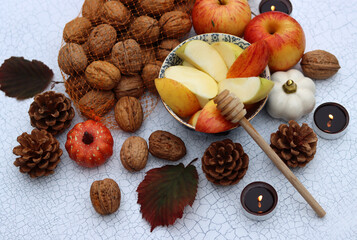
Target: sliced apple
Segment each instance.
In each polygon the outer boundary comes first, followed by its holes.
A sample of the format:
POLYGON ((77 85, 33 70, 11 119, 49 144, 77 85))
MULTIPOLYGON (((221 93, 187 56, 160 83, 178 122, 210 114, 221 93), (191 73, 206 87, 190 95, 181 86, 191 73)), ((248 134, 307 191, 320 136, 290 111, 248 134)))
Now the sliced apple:
POLYGON ((182 66, 195 67, 193 65, 188 62, 184 60, 182 63, 182 66))
POLYGON ((265 98, 269 93, 274 86, 274 82, 269 80, 265 78, 255 77, 251 77, 247 78, 229 78, 224 80, 219 83, 219 93, 226 89, 233 93, 245 104, 252 104, 257 102, 265 98))
POLYGON ((215 80, 207 74, 195 68, 184 66, 172 66, 167 68, 164 75, 166 77, 174 80, 182 84, 195 94, 199 102, 201 107, 204 107, 208 101, 216 96, 218 92, 218 86, 215 80))
POLYGON ((203 110, 200 110, 198 111, 194 114, 192 115, 188 122, 188 124, 189 124, 195 127, 199 116, 202 111, 203 110))
POLYGON ((228 121, 221 115, 219 110, 216 108, 216 104, 211 99, 205 106, 201 111, 201 113, 199 114, 195 128, 196 131, 208 133, 217 133, 221 132, 226 131, 238 125, 234 124, 228 121))
POLYGON ((216 42, 211 45, 218 51, 218 52, 221 56, 225 62, 227 67, 230 68, 238 57, 244 50, 244 49, 233 43, 229 42, 216 42))
POLYGON ((155 81, 155 85, 158 92, 163 101, 179 116, 184 118, 190 116, 196 112, 201 109, 201 107, 195 95, 186 87, 182 84, 174 80, 167 78, 156 78, 155 81))
POLYGON ((218 82, 224 80, 226 77, 228 69, 223 59, 220 54, 216 50, 216 49, 206 42, 199 40, 193 40, 186 43, 177 50, 176 53, 180 58, 188 62, 194 66, 198 69, 207 73, 218 82))
POLYGON ((270 57, 269 50, 268 46, 265 40, 261 40, 252 44, 242 52, 229 69, 227 74, 227 78, 231 78, 252 77, 259 76, 263 71, 267 65, 270 57))

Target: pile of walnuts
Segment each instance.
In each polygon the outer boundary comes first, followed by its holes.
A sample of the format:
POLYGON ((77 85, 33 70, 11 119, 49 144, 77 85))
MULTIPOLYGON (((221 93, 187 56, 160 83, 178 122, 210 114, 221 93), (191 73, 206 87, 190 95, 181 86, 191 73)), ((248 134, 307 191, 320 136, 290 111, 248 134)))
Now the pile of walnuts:
POLYGON ((89 0, 85 0, 82 9, 82 16, 76 18, 66 24, 63 33, 63 37, 65 44, 59 51, 58 60, 59 67, 68 77, 65 83, 66 91, 79 108, 83 115, 89 118, 95 119, 104 115, 114 107, 118 100, 124 96, 138 98, 143 94, 145 88, 156 94, 156 89, 154 85, 154 80, 158 75, 163 61, 171 50, 179 44, 179 40, 188 34, 192 26, 189 13, 195 1, 189 0, 89 0))

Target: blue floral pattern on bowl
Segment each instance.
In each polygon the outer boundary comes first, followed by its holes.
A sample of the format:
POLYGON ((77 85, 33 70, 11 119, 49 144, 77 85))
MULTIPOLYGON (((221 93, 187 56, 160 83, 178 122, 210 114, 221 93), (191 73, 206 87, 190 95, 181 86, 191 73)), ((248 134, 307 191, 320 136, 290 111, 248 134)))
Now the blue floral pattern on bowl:
MULTIPOLYGON (((177 65, 181 65, 183 61, 176 54, 176 50, 186 43, 193 40, 201 40, 210 43, 219 42, 223 41, 224 42, 229 42, 233 43, 237 45, 243 49, 246 49, 250 44, 250 43, 241 38, 232 35, 220 33, 209 33, 205 34, 197 35, 186 40, 181 43, 175 48, 171 51, 164 61, 161 67, 160 71, 159 78, 163 78, 165 72, 168 67, 177 65)), ((179 117, 163 102, 165 107, 174 118, 190 129, 194 129, 194 127, 183 120, 179 117)), ((270 80, 270 72, 267 66, 260 76, 266 78, 270 80)), ((256 113, 247 120, 251 120, 264 106, 266 102, 266 99, 259 107, 256 111, 256 113)))

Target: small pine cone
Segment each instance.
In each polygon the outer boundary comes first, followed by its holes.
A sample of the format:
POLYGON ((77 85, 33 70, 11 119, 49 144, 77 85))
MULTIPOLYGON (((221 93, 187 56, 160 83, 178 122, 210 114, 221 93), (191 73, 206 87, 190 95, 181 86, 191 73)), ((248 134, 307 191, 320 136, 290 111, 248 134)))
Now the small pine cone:
POLYGON ((71 100, 61 93, 57 93, 53 91, 49 91, 41 94, 36 95, 33 102, 30 106, 29 113, 31 121, 31 125, 41 130, 45 130, 49 132, 54 135, 58 134, 62 132, 70 126, 72 120, 75 115, 74 109, 71 105, 71 100))
POLYGON ((244 176, 248 168, 249 160, 248 155, 244 151, 242 146, 238 143, 233 143, 231 139, 226 139, 222 141, 213 142, 206 150, 202 158, 202 169, 206 175, 207 179, 215 184, 222 185, 233 185, 239 182, 244 176))
POLYGON ((292 120, 288 122, 289 126, 285 124, 281 124, 278 131, 271 134, 271 146, 272 148, 284 162, 284 163, 290 167, 303 167, 309 162, 313 159, 316 152, 316 148, 318 139, 314 131, 304 122, 301 127, 296 121, 292 120))
POLYGON ((29 174, 33 178, 42 176, 46 176, 52 174, 60 161, 60 156, 62 155, 62 151, 59 143, 55 137, 47 131, 43 130, 33 129, 30 135, 28 133, 24 133, 17 138, 17 141, 21 144, 13 149, 14 154, 21 157, 16 158, 14 165, 20 168, 20 172, 29 174))

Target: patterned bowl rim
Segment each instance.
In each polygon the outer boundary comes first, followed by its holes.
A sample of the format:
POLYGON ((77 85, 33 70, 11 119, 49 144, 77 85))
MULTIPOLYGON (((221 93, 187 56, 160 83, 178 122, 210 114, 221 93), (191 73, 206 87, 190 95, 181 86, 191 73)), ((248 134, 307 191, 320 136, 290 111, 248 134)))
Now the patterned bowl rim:
MULTIPOLYGON (((250 43, 239 37, 233 35, 222 33, 208 33, 206 34, 196 35, 183 41, 171 51, 165 59, 160 69, 159 78, 163 78, 165 70, 169 67, 173 66, 170 60, 174 57, 177 57, 176 53, 177 49, 187 42, 194 40, 207 40, 207 37, 214 38, 212 37, 217 37, 221 39, 230 39, 236 41, 227 41, 232 42, 236 44, 241 43, 244 45, 244 49, 250 45, 250 43)), ((166 109, 170 114, 174 118, 179 122, 188 128, 192 130, 196 131, 194 126, 188 123, 175 114, 169 106, 163 101, 160 96, 161 101, 166 109)), ((248 121, 252 120, 263 108, 267 102, 268 96, 267 96, 254 113, 248 119, 248 121)), ((270 71, 267 65, 263 72, 260 76, 266 78, 270 80, 271 78, 270 71)), ((238 126, 223 132, 228 132, 240 126, 238 126)))

